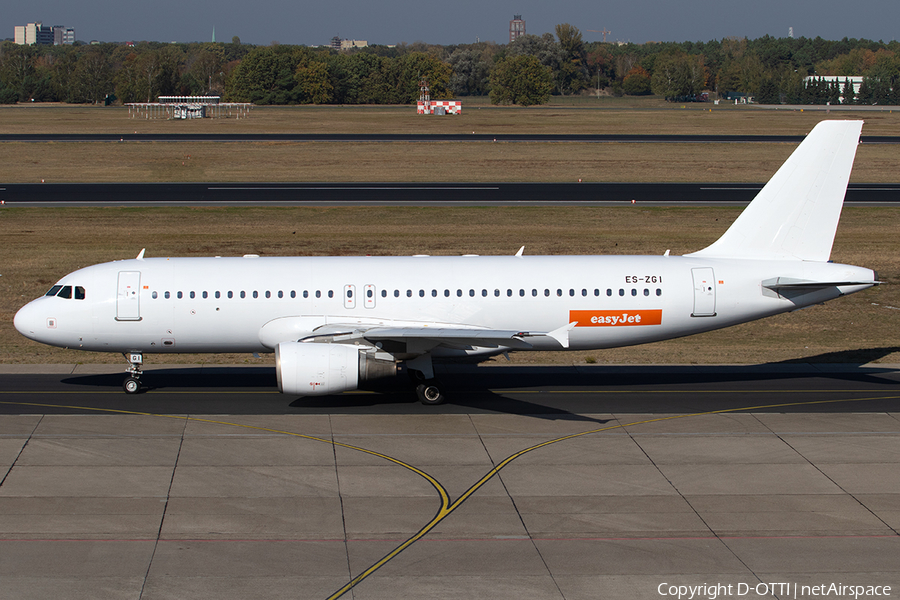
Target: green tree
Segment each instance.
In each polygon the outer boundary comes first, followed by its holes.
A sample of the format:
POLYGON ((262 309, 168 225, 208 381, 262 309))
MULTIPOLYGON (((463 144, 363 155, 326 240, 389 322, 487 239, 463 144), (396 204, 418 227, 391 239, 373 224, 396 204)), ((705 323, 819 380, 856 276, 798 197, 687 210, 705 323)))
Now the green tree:
POLYGON ((533 56, 521 55, 502 59, 495 64, 490 76, 491 86, 490 96, 492 104, 516 104, 527 106, 548 103, 553 86, 553 77, 549 68, 541 64, 539 60, 533 56))
POLYGON ((321 104, 325 104, 331 101, 333 89, 329 77, 327 64, 317 61, 309 61, 297 67, 295 75, 303 103, 321 104))
POLYGON ((628 72, 623 81, 623 89, 626 95, 646 95, 651 93, 651 79, 650 74, 640 66, 636 66, 628 72))
POLYGON ((651 79, 651 88, 654 94, 664 97, 668 100, 676 101, 691 98, 700 93, 705 87, 707 79, 707 73, 702 56, 692 56, 681 52, 661 56, 657 58, 654 72, 651 79))
POLYGON ((78 95, 76 99, 83 102, 90 102, 96 104, 102 101, 107 95, 113 91, 112 72, 110 65, 102 48, 93 47, 78 58, 74 75, 74 79, 78 95))
POLYGON ((575 93, 587 87, 588 73, 584 43, 580 31, 575 27, 567 23, 556 25, 555 31, 559 41, 560 59, 559 65, 556 75, 557 90, 562 95, 575 93))

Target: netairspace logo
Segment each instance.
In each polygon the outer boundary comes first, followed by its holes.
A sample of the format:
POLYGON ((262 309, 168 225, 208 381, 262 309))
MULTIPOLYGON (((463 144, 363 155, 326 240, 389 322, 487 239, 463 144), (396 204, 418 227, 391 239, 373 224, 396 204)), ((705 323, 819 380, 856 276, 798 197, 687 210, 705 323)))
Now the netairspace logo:
POLYGON ((745 583, 729 584, 676 585, 663 582, 657 588, 658 595, 684 600, 703 599, 714 600, 718 598, 763 597, 794 598, 792 599, 829 597, 842 598, 850 598, 857 600, 861 598, 891 597, 892 586, 862 585, 847 585, 840 583, 825 583, 817 585, 804 585, 787 582, 749 584, 745 583))

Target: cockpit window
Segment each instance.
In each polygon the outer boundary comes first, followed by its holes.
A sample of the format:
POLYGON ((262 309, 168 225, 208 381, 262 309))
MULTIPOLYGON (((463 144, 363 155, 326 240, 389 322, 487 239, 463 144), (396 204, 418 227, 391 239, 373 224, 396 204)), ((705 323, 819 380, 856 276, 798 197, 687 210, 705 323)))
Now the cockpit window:
POLYGON ((68 299, 72 299, 72 286, 63 286, 57 295, 57 297, 68 299))
POLYGON ((74 298, 77 300, 81 300, 85 299, 85 289, 81 286, 76 286, 74 289, 74 298))
POLYGON ((56 296, 62 287, 61 285, 55 285, 50 288, 50 290, 44 295, 47 296, 56 296))

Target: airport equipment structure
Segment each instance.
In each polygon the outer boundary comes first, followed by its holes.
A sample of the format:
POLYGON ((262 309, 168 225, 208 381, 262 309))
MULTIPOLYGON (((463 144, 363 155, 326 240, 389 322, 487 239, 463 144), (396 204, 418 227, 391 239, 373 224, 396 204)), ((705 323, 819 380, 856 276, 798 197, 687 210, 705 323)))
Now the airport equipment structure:
POLYGON ((220 96, 160 96, 157 103, 127 103, 130 118, 161 119, 227 118, 248 118, 252 103, 223 103, 220 96))
POLYGON ((430 114, 442 116, 448 114, 461 114, 462 104, 460 101, 432 101, 430 98, 430 90, 427 80, 423 78, 419 83, 420 89, 420 97, 417 103, 417 114, 430 114))

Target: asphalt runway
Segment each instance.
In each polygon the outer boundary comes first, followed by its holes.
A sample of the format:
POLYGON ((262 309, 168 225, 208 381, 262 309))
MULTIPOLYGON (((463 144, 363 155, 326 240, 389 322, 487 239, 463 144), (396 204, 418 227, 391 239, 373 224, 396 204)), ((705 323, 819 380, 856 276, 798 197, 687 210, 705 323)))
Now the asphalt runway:
MULTIPOLYGON (((628 205, 634 201, 643 205, 707 206, 712 205, 747 205, 765 184, 693 183, 344 183, 308 183, 182 183, 96 184, 0 184, 0 199, 8 206, 135 206, 222 205, 226 206, 365 205, 446 205, 453 206, 494 205, 499 206, 628 205)), ((900 201, 900 184, 849 184, 845 199, 845 204, 862 206, 895 205, 900 201)))
POLYGON ((2 366, 0 374, 0 597, 7 598, 419 598, 566 599, 687 597, 691 585, 697 597, 738 598, 834 598, 849 585, 893 596, 900 587, 900 412, 900 365, 781 364, 757 366, 440 367, 450 401, 440 407, 421 406, 405 388, 300 400, 276 394, 271 367, 162 367, 145 372, 146 393, 128 397, 121 391, 122 369, 117 365, 2 366))

